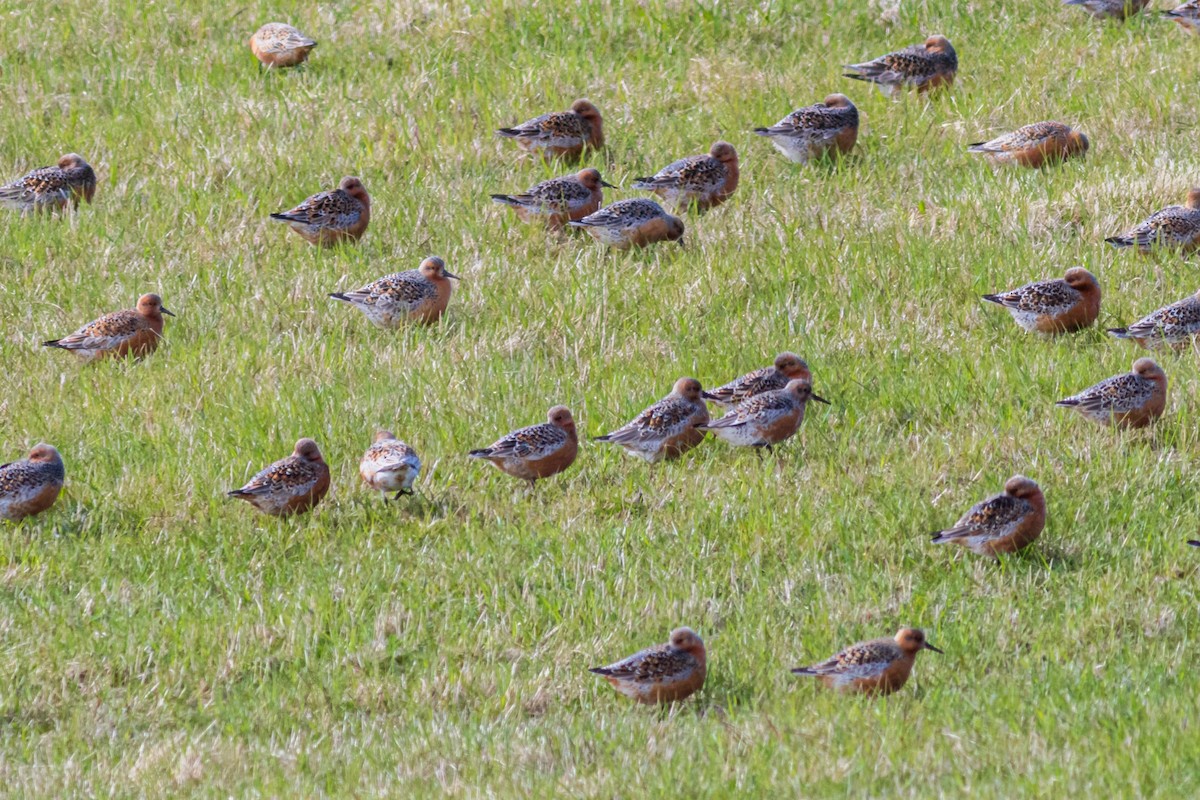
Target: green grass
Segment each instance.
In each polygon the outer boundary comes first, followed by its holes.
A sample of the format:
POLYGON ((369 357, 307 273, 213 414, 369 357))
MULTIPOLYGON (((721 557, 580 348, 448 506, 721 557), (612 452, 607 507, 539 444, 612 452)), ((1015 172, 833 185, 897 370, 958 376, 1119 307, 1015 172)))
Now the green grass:
POLYGON ((1128 367, 1138 353, 1100 333, 1196 290, 1195 261, 1115 254, 1101 240, 1182 197, 1198 177, 1195 41, 1151 14, 1114 26, 1057 5, 905 1, 890 28, 876 3, 549 3, 161 4, 68 0, 43 8, 0 5, 0 174, 11 178, 77 150, 99 170, 97 202, 67 221, 0 216, 0 457, 10 461, 38 440, 56 444, 68 465, 65 495, 47 515, 0 529, 0 784, 13 796, 810 796, 1194 796, 1200 789, 1196 677, 1200 554, 1182 544, 1198 527, 1196 354, 1160 356, 1172 383, 1167 415, 1151 433, 1102 431, 1052 402, 1128 367), (689 223, 688 245, 625 255, 521 225, 486 194, 523 189, 556 170, 515 156, 491 131, 581 96, 602 108, 610 146, 597 164, 617 184, 726 137, 742 154, 743 183, 730 204, 689 223), (463 454, 565 402, 587 436, 612 430, 688 374, 715 385, 786 349, 806 356, 824 397, 794 441, 764 460, 710 441, 680 462, 650 467, 597 444, 536 493, 463 454), (698 629, 712 657, 705 691, 669 715, 631 705, 585 669, 661 640, 680 623, 698 629), (889 634, 902 624, 921 625, 947 654, 922 656, 908 688, 883 701, 835 696, 787 673, 857 639, 889 634), (1045 535, 1028 553, 996 564, 926 540, 1019 470, 1041 482, 1051 511, 1045 535), (384 333, 325 295, 416 264, 432 252, 463 278, 445 323, 434 329, 384 333), (1097 273, 1106 297, 1099 329, 1052 342, 1028 336, 977 297, 1077 265, 1097 273), (851 95, 865 118, 858 155, 835 168, 792 166, 748 131, 835 90, 851 95), (144 362, 83 366, 37 345, 155 290, 173 311, 163 348, 144 362), (276 522, 223 495, 305 435, 318 439, 334 472, 334 491, 312 516, 276 522), (944 32, 960 52, 960 80, 947 95, 893 102, 842 76, 840 67, 944 32), (373 196, 373 223, 360 247, 319 253, 266 217, 354 173, 373 196), (994 171, 965 152, 965 143, 1046 117, 1078 124, 1094 143, 1088 159, 1046 171, 994 171), (379 424, 415 445, 426 461, 420 498, 387 504, 361 486, 356 463, 379 424), (289 20, 322 42, 305 69, 260 73, 245 41, 261 22, 289 20))

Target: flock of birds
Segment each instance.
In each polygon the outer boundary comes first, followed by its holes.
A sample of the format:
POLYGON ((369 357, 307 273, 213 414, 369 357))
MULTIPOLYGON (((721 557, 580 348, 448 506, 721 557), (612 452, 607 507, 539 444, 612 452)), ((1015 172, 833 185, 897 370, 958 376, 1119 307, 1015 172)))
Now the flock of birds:
MULTIPOLYGON (((520 220, 558 230, 578 227, 608 246, 621 249, 684 240, 683 211, 706 212, 727 200, 739 186, 739 158, 733 144, 719 140, 704 154, 685 157, 632 184, 661 200, 629 199, 603 205, 603 188, 613 188, 594 167, 539 183, 520 194, 492 194, 493 201, 512 208, 520 220)), ((650 462, 681 457, 710 434, 736 446, 769 449, 797 433, 809 401, 828 402, 813 392, 811 371, 800 356, 784 351, 772 363, 707 392, 696 378, 680 377, 669 394, 611 433, 595 438, 650 462), (708 402, 724 410, 724 416, 710 418, 708 402)), ((1022 549, 1038 538, 1046 523, 1045 497, 1035 480, 1015 474, 1000 493, 972 506, 953 526, 932 536, 935 543, 955 543, 992 558, 1022 549)), ((701 637, 687 627, 673 630, 668 641, 607 666, 592 668, 623 694, 646 704, 683 700, 704 685, 707 653, 701 637)), ((440 257, 428 257, 416 269, 385 276, 357 290, 330 295, 352 305, 379 327, 437 323, 451 302, 453 275, 440 257)), ((938 651, 919 629, 903 628, 893 637, 858 643, 815 665, 792 670, 843 691, 886 694, 904 687, 919 650, 938 651)), ((1061 278, 1038 281, 982 299, 1006 308, 1021 328, 1048 336, 1091 327, 1100 313, 1101 289, 1093 273, 1075 266, 1061 278)), ((578 453, 578 433, 570 409, 556 404, 544 423, 522 428, 468 454, 532 485, 571 467, 578 453)), ((793 162, 835 159, 852 151, 858 137, 859 111, 846 95, 830 94, 823 102, 796 110, 772 126, 753 129, 793 162)), ((1167 376, 1151 358, 1138 358, 1129 373, 1114 376, 1059 402, 1097 423, 1131 429, 1150 425, 1164 413, 1167 376)), ((315 440, 302 437, 288 457, 271 464, 230 494, 273 516, 303 513, 315 507, 330 489, 330 471, 315 440)), ((149 355, 163 337, 164 315, 173 316, 157 294, 145 294, 133 309, 108 314, 45 346, 67 350, 85 362, 149 355)), ((371 200, 360 178, 346 176, 335 190, 317 193, 290 210, 270 215, 313 245, 328 247, 361 239, 370 223, 371 200)), ((849 67, 849 77, 871 83, 890 96, 911 88, 924 93, 954 83, 958 57, 947 37, 936 35, 919 44, 849 67)), ((565 111, 543 114, 497 133, 550 162, 574 160, 604 147, 603 119, 596 105, 582 98, 565 111)), ((0 188, 0 205, 24 212, 62 212, 95 199, 96 173, 83 157, 73 153, 0 188)), ((0 519, 17 520, 46 511, 56 502, 66 478, 62 458, 53 445, 37 444, 26 459, 0 466, 0 519)), ((1059 122, 1045 120, 968 148, 998 163, 1038 168, 1087 153, 1087 135, 1059 122)), ((1169 206, 1107 242, 1144 253, 1168 248, 1187 254, 1200 248, 1200 189, 1191 190, 1184 206, 1169 206)), ((360 462, 360 475, 372 490, 410 495, 422 469, 418 453, 388 430, 380 430, 360 462)), ((1200 292, 1109 333, 1147 348, 1191 346, 1200 332, 1200 292)), ((250 38, 251 52, 269 69, 303 64, 317 43, 290 25, 270 22, 250 38)), ((1122 19, 1145 8, 1148 0, 1065 0, 1096 16, 1122 19)), ((1163 13, 1193 33, 1200 33, 1200 0, 1163 13)))

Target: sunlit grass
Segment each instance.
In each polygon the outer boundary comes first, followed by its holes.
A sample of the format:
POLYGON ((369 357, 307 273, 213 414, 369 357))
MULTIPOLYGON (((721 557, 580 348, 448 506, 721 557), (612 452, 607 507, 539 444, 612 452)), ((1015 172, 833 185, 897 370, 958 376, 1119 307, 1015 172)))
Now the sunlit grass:
POLYGON ((1149 13, 1124 25, 1101 24, 1054 2, 1024 5, 903 2, 891 27, 883 3, 536 3, 194 4, 189 7, 67 0, 41 11, 10 5, 0 26, 0 175, 13 178, 70 150, 85 154, 101 176, 97 202, 66 221, 0 216, 0 460, 47 440, 63 451, 69 482, 60 504, 38 519, 0 529, 0 780, 13 795, 755 796, 1194 796, 1200 762, 1185 742, 1196 727, 1197 552, 1183 546, 1197 529, 1196 353, 1158 356, 1172 382, 1167 417, 1149 434, 1100 431, 1052 402, 1124 369, 1139 353, 1101 333, 1197 290, 1194 261, 1113 253, 1102 238, 1183 197, 1197 180, 1195 41, 1149 13), (687 245, 625 255, 523 225, 486 198, 566 171, 519 158, 492 131, 586 95, 604 111, 609 147, 595 164, 618 185, 725 138, 742 153, 742 186, 728 205, 688 223, 687 245), (680 462, 650 467, 611 448, 584 445, 576 466, 534 492, 463 454, 565 402, 587 436, 613 429, 688 374, 716 385, 787 349, 807 357, 823 397, 794 441, 763 460, 710 441, 680 462), (670 715, 631 706, 585 669, 662 639, 681 623, 703 635, 712 658, 706 690, 670 715), (925 654, 906 690, 884 701, 832 696, 787 673, 859 638, 889 634, 902 624, 922 626, 947 655, 925 654), (1048 495, 1049 524, 1035 548, 998 565, 926 540, 1017 471, 1038 479, 1048 495), (1098 329, 1053 342, 1026 335, 978 297, 1077 265, 1097 273, 1106 296, 1098 329), (326 295, 417 264, 434 253, 463 278, 443 325, 386 333, 326 295), (796 167, 748 131, 835 90, 850 94, 865 118, 858 153, 838 166, 796 167), (84 367, 38 344, 157 290, 172 311, 163 347, 145 362, 84 367), (306 434, 318 440, 334 472, 334 490, 313 516, 274 522, 223 496, 306 434), (841 68, 936 33, 950 37, 963 65, 950 94, 892 102, 841 76, 841 68), (346 175, 360 175, 373 197, 373 222, 361 246, 319 253, 267 217, 346 175), (995 171, 965 151, 965 143, 1048 117, 1078 125, 1093 141, 1089 158, 1046 171, 995 171), (416 446, 426 464, 419 497, 387 503, 360 484, 356 462, 381 424, 416 446), (291 21, 321 42, 305 68, 261 72, 245 39, 269 20, 291 21))

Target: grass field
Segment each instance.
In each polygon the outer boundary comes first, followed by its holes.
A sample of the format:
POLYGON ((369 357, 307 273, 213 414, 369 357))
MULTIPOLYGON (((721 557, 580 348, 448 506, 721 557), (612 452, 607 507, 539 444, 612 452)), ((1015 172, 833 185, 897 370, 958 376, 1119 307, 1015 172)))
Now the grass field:
POLYGON ((67 490, 50 513, 0 529, 0 783, 11 796, 767 796, 1184 797, 1200 793, 1197 668, 1200 553, 1183 545, 1197 530, 1197 354, 1158 356, 1172 383, 1167 415, 1149 434, 1104 431, 1052 403, 1128 366, 1139 353, 1102 333, 1197 290, 1195 260, 1119 255, 1101 241, 1200 184, 1195 41, 1154 15, 1106 25, 1054 2, 540 2, 186 3, 66 0, 43 8, 0 2, 0 174, 9 179, 77 150, 99 171, 97 202, 66 221, 0 216, 0 460, 16 459, 38 440, 56 444, 67 463, 67 490), (728 205, 689 223, 688 244, 626 255, 522 225, 486 198, 565 171, 522 159, 492 131, 585 95, 604 112, 609 147, 595 164, 618 185, 726 137, 742 154, 742 186, 728 205), (565 402, 589 437, 616 428, 686 374, 721 383, 788 348, 807 357, 822 396, 795 440, 764 459, 709 441, 680 462, 650 467, 603 445, 585 445, 574 468, 535 492, 463 454, 565 402), (706 689, 670 714, 633 706, 585 670, 664 639, 680 623, 703 635, 711 658, 706 689), (884 700, 835 696, 787 673, 858 639, 891 634, 904 624, 921 626, 946 655, 924 654, 905 690, 884 700), (1028 553, 997 564, 926 540, 1019 471, 1042 483, 1050 510, 1046 533, 1028 553), (977 297, 1078 265, 1097 273, 1106 297, 1098 329, 1052 342, 1028 336, 977 297), (463 278, 443 325, 388 333, 325 295, 416 264, 432 252, 463 278), (838 167, 796 167, 748 132, 835 90, 849 94, 865 117, 857 155, 838 167), (143 362, 82 366, 38 344, 158 290, 171 310, 163 348, 143 362), (306 434, 318 440, 334 472, 334 491, 312 516, 277 522, 223 496, 306 434), (940 31, 959 51, 959 81, 947 95, 893 102, 842 76, 840 64, 866 60, 940 31), (373 223, 360 247, 319 253, 267 217, 348 175, 360 175, 373 197, 373 223), (1048 117, 1079 125, 1093 141, 1089 158, 1046 171, 995 171, 965 152, 966 143, 1048 117), (427 463, 418 498, 387 503, 361 486, 356 463, 380 424, 415 445, 427 463), (260 73, 245 42, 261 22, 285 19, 321 41, 307 67, 260 73))

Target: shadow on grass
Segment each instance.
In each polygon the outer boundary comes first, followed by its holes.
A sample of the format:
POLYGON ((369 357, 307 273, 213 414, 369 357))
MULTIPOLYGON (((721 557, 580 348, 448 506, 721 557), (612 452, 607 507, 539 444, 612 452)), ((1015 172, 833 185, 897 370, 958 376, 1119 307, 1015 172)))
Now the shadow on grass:
POLYGON ((421 663, 419 657, 419 649, 409 649, 380 654, 372 654, 368 656, 354 656, 347 659, 346 665, 368 676, 377 677, 399 676, 409 673, 421 663))
POLYGON ((30 538, 47 536, 78 539, 97 538, 105 534, 127 535, 140 533, 146 526, 145 516, 123 507, 106 506, 102 508, 91 508, 81 503, 72 503, 65 506, 60 502, 43 514, 11 524, 14 529, 24 530, 30 538))
POLYGON ((1082 565, 1082 560, 1077 552, 1070 551, 1051 545, 1039 545, 1035 544, 1016 553, 1000 557, 999 564, 1003 571, 1013 571, 1027 574, 1039 571, 1045 571, 1057 573, 1077 571, 1082 565))

